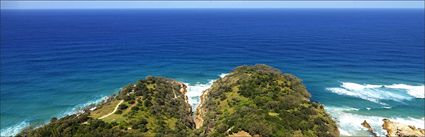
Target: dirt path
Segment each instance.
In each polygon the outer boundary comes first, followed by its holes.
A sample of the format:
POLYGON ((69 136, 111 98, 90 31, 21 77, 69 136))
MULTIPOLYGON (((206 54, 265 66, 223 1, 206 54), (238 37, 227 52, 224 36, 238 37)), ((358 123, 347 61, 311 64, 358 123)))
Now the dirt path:
POLYGON ((117 110, 120 104, 123 103, 123 100, 121 100, 114 109, 111 113, 101 116, 99 119, 102 119, 107 117, 115 113, 117 110))

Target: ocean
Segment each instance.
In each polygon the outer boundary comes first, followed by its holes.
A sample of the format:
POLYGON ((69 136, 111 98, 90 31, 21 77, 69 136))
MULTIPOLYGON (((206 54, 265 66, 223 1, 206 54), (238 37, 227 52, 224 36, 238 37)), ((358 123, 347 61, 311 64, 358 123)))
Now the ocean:
MULTIPOLYGON (((234 68, 241 65, 266 64, 280 69, 285 73, 291 73, 302 79, 308 90, 312 95, 312 100, 324 104, 327 111, 337 122, 342 135, 368 135, 360 124, 365 119, 375 128, 379 128, 384 117, 423 128, 425 112, 424 85, 424 48, 424 9, 207 9, 153 9, 151 10, 1 10, 1 97, 1 136, 13 135, 28 126, 38 126, 47 122, 53 117, 59 117, 76 112, 83 107, 100 101, 106 97, 118 92, 121 87, 150 75, 167 77, 188 83, 190 102, 195 108, 202 90, 209 87, 215 79, 228 73, 234 68)), ((384 134, 382 130, 377 130, 380 135, 384 134)))

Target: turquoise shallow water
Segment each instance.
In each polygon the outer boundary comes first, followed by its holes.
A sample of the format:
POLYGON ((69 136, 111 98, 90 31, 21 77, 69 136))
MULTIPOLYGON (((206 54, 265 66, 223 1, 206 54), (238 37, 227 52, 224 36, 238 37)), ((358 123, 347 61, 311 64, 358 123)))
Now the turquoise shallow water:
POLYGON ((120 87, 149 75, 169 77, 189 83, 191 102, 196 105, 200 92, 211 84, 210 81, 218 78, 220 74, 227 73, 237 66, 264 63, 300 77, 313 96, 313 100, 325 104, 328 111, 338 122, 343 135, 362 134, 360 126, 354 123, 367 119, 377 127, 381 118, 390 118, 420 126, 424 123, 424 36, 424 10, 387 9, 351 10, 336 9, 332 10, 267 10, 263 9, 251 10, 226 10, 20 10, 1 10, 1 135, 10 135, 29 125, 40 125, 54 116, 61 116, 74 112, 79 108, 117 92, 120 87))

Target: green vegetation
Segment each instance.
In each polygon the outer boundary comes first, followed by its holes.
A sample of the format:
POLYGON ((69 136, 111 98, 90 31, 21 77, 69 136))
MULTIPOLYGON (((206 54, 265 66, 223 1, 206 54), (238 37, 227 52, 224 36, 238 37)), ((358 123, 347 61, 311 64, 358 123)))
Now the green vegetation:
POLYGON ((113 124, 107 123, 101 120, 91 118, 86 114, 82 114, 78 115, 73 115, 67 116, 58 120, 53 120, 48 124, 42 127, 34 129, 29 129, 25 130, 16 136, 43 137, 59 137, 80 136, 103 137, 122 136, 129 135, 126 132, 113 124))
POLYGON ((99 105, 95 111, 86 111, 83 113, 67 116, 58 120, 54 119, 48 124, 42 127, 34 129, 26 129, 17 136, 32 136, 41 137, 52 136, 57 137, 80 136, 103 136, 107 137, 118 136, 167 136, 171 135, 186 136, 191 136, 194 125, 192 118, 192 113, 190 105, 185 100, 186 96, 180 92, 180 88, 186 87, 180 87, 180 83, 169 79, 157 77, 148 77, 144 80, 141 80, 134 84, 129 85, 124 88, 115 96, 104 103, 99 105), (102 119, 97 119, 112 112, 119 103, 121 99, 125 101, 118 106, 117 112, 102 119))
POLYGON ((100 117, 105 115, 113 111, 114 109, 120 101, 118 100, 115 100, 107 102, 100 106, 99 107, 101 108, 98 108, 94 111, 90 113, 90 116, 93 118, 100 118, 100 117))
POLYGON ((201 117, 204 121, 202 126, 197 133, 200 136, 224 136, 243 131, 247 131, 250 135, 271 136, 281 137, 286 136, 323 137, 340 136, 335 123, 328 114, 326 114, 323 108, 320 104, 309 101, 310 95, 299 79, 292 75, 286 74, 282 74, 280 71, 265 65, 257 65, 255 66, 244 66, 236 68, 234 71, 225 77, 217 80, 207 92, 207 97, 200 108, 205 112, 201 117))
POLYGON ((227 136, 240 131, 246 131, 251 135, 284 137, 285 136, 296 136, 317 137, 338 136, 339 133, 335 123, 318 103, 310 102, 310 95, 299 79, 289 74, 282 74, 279 70, 263 65, 239 67, 227 76, 216 81, 204 94, 203 100, 199 108, 203 112, 196 115, 203 120, 197 123, 201 127, 196 130, 193 113, 185 95, 186 87, 179 82, 169 79, 157 77, 148 77, 144 80, 138 81, 125 87, 117 94, 98 106, 92 111, 87 109, 83 112, 58 119, 53 118, 50 123, 39 128, 30 128, 21 132, 18 136, 30 136, 43 137, 47 136, 58 137, 81 136, 100 136, 104 137, 129 136, 227 136))

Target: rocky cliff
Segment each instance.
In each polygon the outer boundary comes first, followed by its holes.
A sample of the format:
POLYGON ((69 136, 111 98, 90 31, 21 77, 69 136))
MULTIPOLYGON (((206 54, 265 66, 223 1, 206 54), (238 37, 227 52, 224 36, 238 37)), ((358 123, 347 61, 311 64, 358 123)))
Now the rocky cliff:
MULTIPOLYGON (((383 119, 382 130, 383 128, 386 132, 386 136, 389 137, 424 137, 425 135, 425 129, 417 128, 413 126, 409 125, 407 125, 397 122, 392 121, 388 119, 383 119)), ((367 129, 371 136, 376 137, 377 137, 377 135, 373 128, 370 125, 365 119, 364 121, 361 125, 367 129)))

